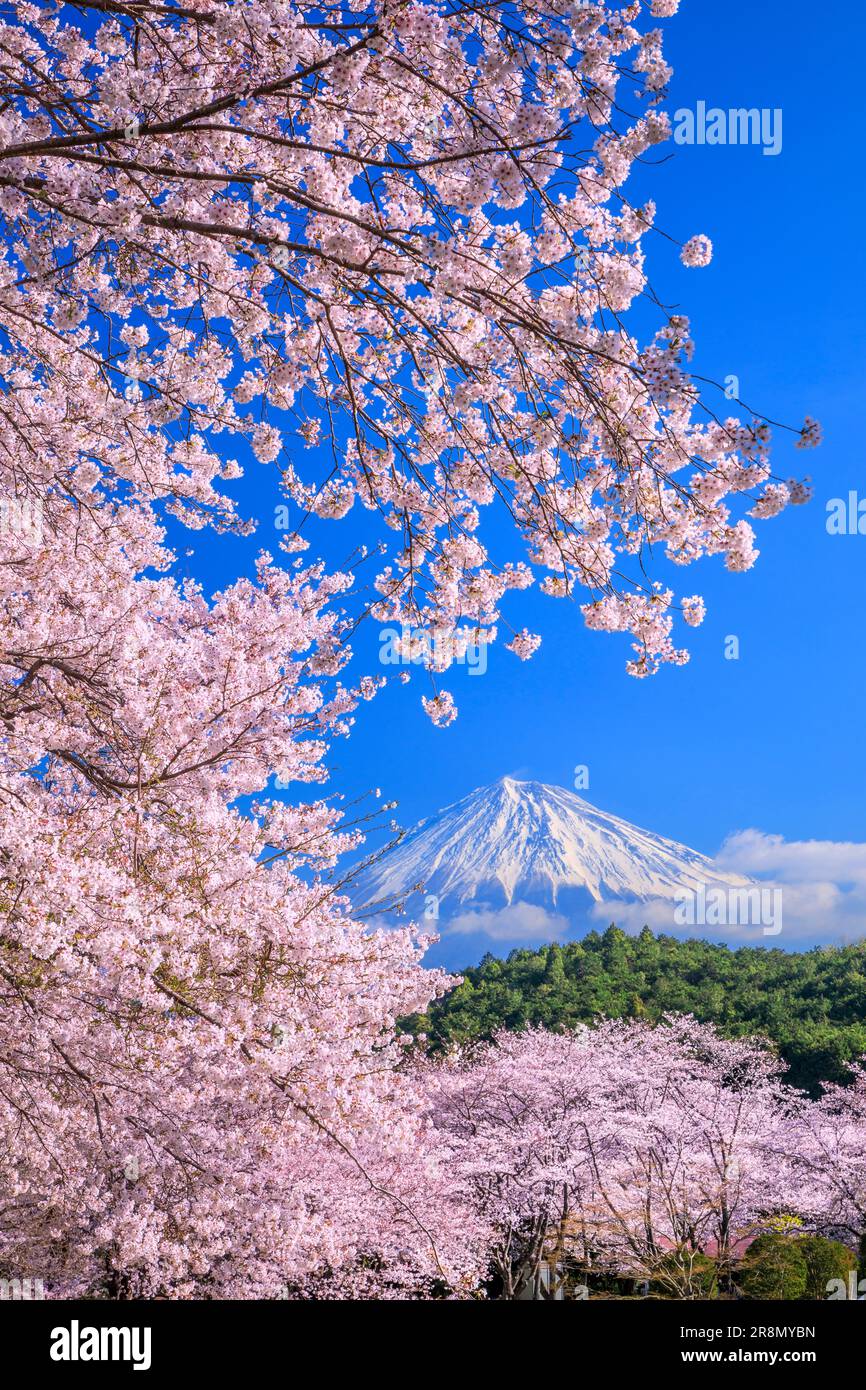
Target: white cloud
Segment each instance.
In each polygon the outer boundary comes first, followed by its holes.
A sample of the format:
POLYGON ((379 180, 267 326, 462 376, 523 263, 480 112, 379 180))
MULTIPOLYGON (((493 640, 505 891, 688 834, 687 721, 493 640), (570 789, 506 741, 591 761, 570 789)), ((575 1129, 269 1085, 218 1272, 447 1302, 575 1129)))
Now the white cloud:
POLYGON ((704 920, 684 925, 675 916, 677 902, 665 898, 642 903, 626 900, 607 900, 588 907, 582 919, 549 911, 543 905, 520 901, 498 908, 480 904, 439 921, 419 921, 420 927, 449 936, 483 935, 498 943, 533 945, 577 935, 591 927, 603 930, 611 921, 630 934, 648 925, 652 931, 681 937, 697 936, 734 945, 750 944, 799 950, 815 944, 841 944, 866 939, 866 843, 821 841, 787 841, 780 835, 749 829, 728 836, 715 861, 721 872, 740 875, 764 888, 767 901, 777 891, 769 918, 739 920, 735 910, 717 922, 708 914, 704 920), (764 929, 781 921, 781 931, 764 929))
POLYGON ((716 860, 723 868, 731 868, 752 876, 772 876, 776 881, 796 884, 824 882, 847 888, 856 888, 866 895, 866 844, 862 843, 811 840, 807 841, 785 841, 782 836, 751 829, 737 832, 726 839, 716 860))
POLYGON ((543 907, 523 902, 519 902, 497 910, 485 909, 464 912, 450 919, 447 924, 447 933, 469 935, 477 933, 488 935, 492 940, 516 942, 537 941, 543 942, 563 938, 569 929, 569 922, 565 917, 547 912, 543 907))
POLYGON ((762 925, 741 924, 680 926, 674 915, 675 904, 659 899, 649 903, 613 902, 596 904, 592 914, 596 922, 615 920, 625 931, 639 931, 645 923, 653 930, 682 936, 697 935, 731 943, 800 948, 813 944, 841 944, 866 938, 866 844, 828 841, 787 841, 781 836, 751 829, 734 833, 725 840, 715 862, 725 871, 734 871, 780 893, 782 931, 767 934, 762 925))

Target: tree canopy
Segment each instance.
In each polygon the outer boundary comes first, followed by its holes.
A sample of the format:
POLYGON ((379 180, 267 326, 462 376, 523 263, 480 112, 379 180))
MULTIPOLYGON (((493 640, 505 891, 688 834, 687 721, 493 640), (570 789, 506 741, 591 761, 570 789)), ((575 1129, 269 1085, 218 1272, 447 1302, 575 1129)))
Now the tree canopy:
POLYGON ((725 1036, 764 1035, 774 1043, 788 1067, 788 1081, 813 1093, 825 1081, 843 1082, 847 1077, 846 1064, 866 1052, 866 943, 794 953, 760 947, 731 948, 697 939, 683 941, 645 929, 631 937, 612 924, 602 935, 594 931, 579 941, 512 951, 505 961, 488 954, 480 965, 464 970, 462 984, 410 1022, 413 1030, 426 1032, 433 1050, 449 1044, 489 1038, 497 1028, 516 1030, 532 1024, 558 1030, 601 1017, 657 1020, 666 1012, 684 1012, 716 1025, 725 1036))

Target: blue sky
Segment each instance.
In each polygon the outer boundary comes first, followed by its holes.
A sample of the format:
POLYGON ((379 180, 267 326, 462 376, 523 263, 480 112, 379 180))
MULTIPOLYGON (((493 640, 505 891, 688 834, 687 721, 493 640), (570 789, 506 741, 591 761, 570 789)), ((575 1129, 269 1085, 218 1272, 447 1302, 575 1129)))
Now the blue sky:
MULTIPOLYGON (((730 832, 753 827, 789 840, 866 841, 866 749, 862 715, 866 660, 863 614, 866 536, 828 536, 826 501, 866 487, 864 460, 864 197, 857 172, 863 123, 858 62, 866 37, 866 6, 849 7, 842 22, 824 24, 808 0, 765 0, 716 6, 684 0, 678 17, 666 22, 666 54, 675 67, 668 112, 704 101, 710 106, 782 109, 782 152, 769 158, 756 146, 662 146, 653 152, 661 162, 626 188, 636 201, 650 192, 658 206, 657 224, 681 239, 702 231, 715 243, 714 262, 706 271, 685 271, 670 244, 657 237, 647 243, 651 281, 662 300, 689 313, 697 346, 695 371, 717 381, 736 374, 742 399, 770 416, 799 426, 807 412, 822 421, 826 440, 820 451, 795 452, 792 437, 777 432, 774 471, 784 477, 812 473, 815 501, 759 527, 760 560, 748 575, 730 575, 716 559, 676 574, 681 592, 703 592, 709 609, 703 628, 688 634, 692 663, 640 682, 626 676, 627 639, 586 632, 578 607, 529 592, 512 596, 507 611, 511 624, 543 633, 543 647, 527 664, 496 645, 481 677, 457 668, 443 682, 454 694, 461 716, 448 730, 433 729, 419 707, 426 677, 417 671, 408 686, 393 685, 363 709, 354 735, 332 749, 333 786, 353 795, 375 785, 400 802, 398 817, 406 825, 505 773, 571 786, 576 764, 589 765, 589 799, 606 809, 713 855, 730 832), (724 659, 725 637, 739 637, 740 660, 724 659)), ((237 572, 241 543, 195 539, 193 569, 215 587, 237 572)), ((271 545, 275 476, 253 465, 247 488, 263 521, 258 543, 271 545)), ((360 656, 376 659, 378 627, 358 639, 360 656)), ((337 533, 327 543, 332 562, 349 550, 337 533)))
MULTIPOLYGON (((369 706, 353 743, 333 750, 340 783, 352 788, 374 782, 397 795, 409 822, 507 771, 571 786, 575 764, 590 765, 590 798, 611 811, 712 852, 731 829, 754 825, 795 838, 866 839, 866 739, 860 737, 866 669, 866 632, 861 625, 866 574, 866 537, 827 535, 825 500, 866 486, 864 459, 864 202, 853 167, 862 121, 854 63, 858 36, 824 30, 804 0, 713 7, 687 0, 667 27, 667 50, 676 69, 669 110, 696 104, 782 108, 783 151, 771 158, 755 147, 659 147, 673 158, 646 175, 659 207, 658 223, 682 236, 703 230, 715 241, 715 262, 703 272, 687 272, 660 239, 650 245, 653 282, 666 302, 679 302, 691 315, 697 347, 696 370, 715 379, 739 375, 742 398, 776 418, 798 423, 807 411, 822 420, 826 440, 820 451, 797 452, 788 436, 777 435, 776 470, 782 475, 812 472, 816 499, 759 528, 759 563, 747 575, 731 575, 714 559, 678 576, 708 598, 708 620, 691 638, 692 664, 641 682, 625 676, 626 640, 585 631, 577 606, 516 594, 508 611, 545 636, 539 654, 527 664, 494 647, 484 676, 448 673, 461 718, 447 731, 432 729, 418 712, 423 676, 385 693, 369 706), (724 638, 739 635, 740 661, 724 660, 724 638)), ((866 38, 866 10, 855 6, 853 23, 866 38)))

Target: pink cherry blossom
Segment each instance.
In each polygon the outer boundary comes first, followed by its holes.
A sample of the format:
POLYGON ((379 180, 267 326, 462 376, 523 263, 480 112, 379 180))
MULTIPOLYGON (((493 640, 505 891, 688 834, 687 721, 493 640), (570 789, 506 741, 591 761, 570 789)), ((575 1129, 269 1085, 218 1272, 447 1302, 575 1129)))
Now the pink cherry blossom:
MULTIPOLYGON (((628 635, 634 676, 689 659, 673 637, 675 615, 697 616, 699 602, 643 577, 645 553, 655 547, 679 566, 713 554, 740 572, 756 559, 754 525, 805 494, 771 476, 766 424, 704 415, 687 368, 693 346, 685 315, 662 316, 655 337, 641 345, 622 317, 647 288, 646 238, 657 209, 627 200, 629 169, 671 133, 661 102, 671 71, 644 5, 492 8, 415 3, 347 11, 339 26, 302 0, 200 1, 177 8, 106 0, 63 9, 12 0, 1 21, 7 99, 0 110, 0 374, 3 414, 0 492, 18 523, 1 528, 0 969, 0 1266, 41 1273, 52 1294, 125 1297, 458 1296, 479 1287, 503 1212, 479 1206, 452 1128, 440 1123, 396 1025, 452 983, 421 965, 425 942, 412 928, 387 934, 354 919, 339 889, 342 856, 359 848, 363 829, 322 793, 329 752, 382 682, 346 671, 359 605, 375 620, 434 635, 431 682, 473 644, 493 643, 511 589, 580 596, 588 627, 628 635), (276 560, 267 533, 254 570, 209 593, 180 566, 192 530, 252 534, 236 485, 250 467, 272 517, 284 506, 276 560), (348 515, 360 531, 361 577, 318 564, 309 531, 348 515), (489 554, 493 508, 508 519, 513 555, 489 554)), ((435 686, 422 705, 442 727, 457 716, 452 694, 435 686)), ((621 1141, 611 1181, 627 1187, 642 1149, 621 1141)), ((524 660, 540 640, 524 630, 508 645, 524 660)), ((715 1095, 712 1072, 693 1099, 715 1095)), ((635 1097, 622 1101, 636 1136, 635 1097)), ((677 8, 655 0, 650 19, 677 8)))
MULTIPOLYGON (((662 99, 671 74, 656 21, 676 14, 678 4, 516 8, 513 33, 529 25, 532 44, 514 43, 500 12, 413 2, 380 14, 347 11, 346 28, 333 30, 299 0, 268 0, 136 13, 100 0, 98 25, 21 2, 4 22, 10 81, 28 94, 0 117, 2 163, 4 371, 39 449, 36 489, 119 488, 191 525, 247 526, 224 484, 239 476, 247 444, 262 463, 278 461, 293 543, 308 513, 338 521, 359 501, 383 561, 373 577, 373 620, 445 631, 468 624, 491 639, 516 572, 554 596, 588 589, 594 629, 632 633, 647 655, 627 668, 640 676, 682 656, 661 627, 630 629, 642 608, 595 602, 646 595, 640 556, 654 546, 681 566, 722 551, 739 572, 757 556, 742 528, 776 515, 786 497, 769 473, 767 429, 761 422, 707 421, 687 369, 691 346, 684 316, 662 317, 656 337, 642 347, 622 318, 647 285, 645 237, 657 217, 653 202, 633 207, 626 190, 632 165, 671 134, 662 99), (514 525, 517 561, 490 561, 488 508, 504 506, 514 525)), ((712 245, 697 234, 682 249, 686 265, 707 265, 712 245)), ((801 442, 817 443, 818 427, 807 423, 801 442)))
POLYGON ((708 266, 712 260, 713 248, 712 243, 709 238, 704 235, 699 235, 690 239, 684 246, 681 253, 681 259, 684 265, 692 268, 708 266))
POLYGON ((856 1246, 866 1228, 866 1119, 862 1068, 851 1087, 830 1087, 821 1101, 811 1101, 780 1082, 781 1064, 758 1041, 725 1039, 695 1019, 670 1016, 657 1027, 621 1020, 554 1034, 535 1028, 519 1034, 499 1033, 491 1043, 452 1053, 426 1068, 431 1115, 452 1146, 451 1169, 464 1185, 467 1201, 491 1224, 490 1260, 502 1297, 541 1296, 540 1266, 562 1269, 566 1260, 589 1282, 607 1273, 650 1279, 678 1298, 703 1297, 701 1257, 710 1256, 722 1281, 735 1279, 737 1262, 755 1236, 779 1224, 841 1238, 856 1246))

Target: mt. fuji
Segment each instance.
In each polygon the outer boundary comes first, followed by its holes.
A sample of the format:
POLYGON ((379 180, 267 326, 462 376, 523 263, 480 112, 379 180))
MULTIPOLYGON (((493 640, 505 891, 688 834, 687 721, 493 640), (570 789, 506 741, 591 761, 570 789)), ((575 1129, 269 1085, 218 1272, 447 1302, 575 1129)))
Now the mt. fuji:
POLYGON ((654 904, 656 926, 660 908, 671 930, 675 899, 684 893, 705 888, 745 887, 750 880, 721 868, 703 854, 602 811, 569 790, 536 782, 503 777, 415 825, 403 842, 359 874, 350 893, 357 910, 391 921, 394 900, 405 904, 405 916, 443 934, 477 935, 515 943, 560 937, 570 927, 590 927, 605 917, 604 904, 654 904))

